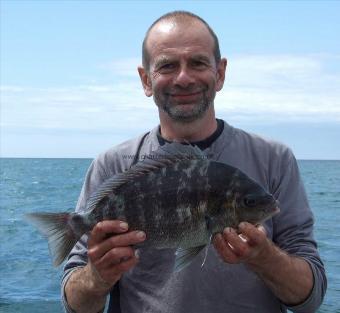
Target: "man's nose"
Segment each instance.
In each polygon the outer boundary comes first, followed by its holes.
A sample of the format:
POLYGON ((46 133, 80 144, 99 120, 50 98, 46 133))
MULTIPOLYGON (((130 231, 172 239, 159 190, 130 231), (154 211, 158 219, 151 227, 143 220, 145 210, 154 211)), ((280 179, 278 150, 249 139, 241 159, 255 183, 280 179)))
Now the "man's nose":
POLYGON ((192 74, 188 68, 186 67, 181 67, 178 72, 174 80, 174 84, 183 88, 185 88, 194 83, 194 78, 192 74))

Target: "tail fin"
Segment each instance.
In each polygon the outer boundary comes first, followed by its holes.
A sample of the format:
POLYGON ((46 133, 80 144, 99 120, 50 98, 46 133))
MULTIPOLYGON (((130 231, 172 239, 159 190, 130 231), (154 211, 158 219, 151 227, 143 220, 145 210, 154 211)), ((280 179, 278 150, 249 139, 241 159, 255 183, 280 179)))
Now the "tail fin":
POLYGON ((72 214, 63 212, 64 213, 42 213, 30 213, 25 215, 31 223, 37 227, 39 231, 48 241, 49 248, 53 261, 54 266, 59 266, 68 255, 75 244, 80 238, 79 234, 76 234, 72 226, 72 214))

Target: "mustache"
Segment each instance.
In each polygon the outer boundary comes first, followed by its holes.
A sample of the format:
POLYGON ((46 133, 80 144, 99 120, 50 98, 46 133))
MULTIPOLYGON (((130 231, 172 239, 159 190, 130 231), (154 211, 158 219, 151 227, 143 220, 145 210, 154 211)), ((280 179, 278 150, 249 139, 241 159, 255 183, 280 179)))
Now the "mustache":
POLYGON ((192 87, 188 87, 184 88, 180 87, 173 87, 166 90, 166 93, 170 95, 182 95, 193 94, 197 93, 204 92, 208 89, 207 88, 194 86, 192 87))

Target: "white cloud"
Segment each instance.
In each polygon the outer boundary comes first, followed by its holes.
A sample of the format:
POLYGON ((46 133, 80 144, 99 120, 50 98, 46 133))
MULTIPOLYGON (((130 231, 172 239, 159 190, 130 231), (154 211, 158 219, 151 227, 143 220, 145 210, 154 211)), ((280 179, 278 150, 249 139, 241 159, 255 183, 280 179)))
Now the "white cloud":
POLYGON ((264 123, 291 120, 299 120, 303 122, 324 122, 328 121, 340 122, 340 85, 339 56, 312 55, 302 56, 287 55, 263 56, 256 55, 254 56, 238 56, 229 60, 229 64, 226 84, 223 91, 218 95, 217 108, 232 119, 238 119, 264 123))
POLYGON ((101 68, 108 69, 115 75, 122 77, 130 77, 135 78, 137 74, 137 69, 141 64, 141 58, 134 57, 136 58, 128 58, 119 60, 115 60, 107 64, 101 66, 101 68))
MULTIPOLYGON (((274 123, 278 121, 296 120, 302 121, 340 122, 340 89, 339 56, 311 55, 304 56, 286 55, 243 55, 230 58, 224 90, 219 93, 216 100, 216 109, 219 116, 224 116, 231 121, 248 121, 254 123, 274 123)), ((138 59, 122 59, 114 62, 106 67, 116 75, 115 83, 111 85, 88 85, 59 88, 54 87, 44 88, 32 88, 28 86, 2 86, 1 91, 1 126, 8 129, 20 128, 86 130, 105 130, 134 129, 141 130, 151 128, 157 121, 157 111, 151 99, 145 97, 136 70, 138 59)))
MULTIPOLYGON (((34 88, 26 87, 19 91, 15 89, 6 87, 2 88, 2 96, 1 123, 4 128, 33 128, 52 129, 87 130, 116 129, 120 127, 124 127, 125 121, 134 121, 135 125, 140 118, 144 116, 144 120, 148 120, 148 112, 156 118, 154 104, 144 96, 141 87, 131 80, 128 84, 118 84, 111 86, 96 85, 90 86, 81 86, 66 88, 34 88)), ((134 127, 133 123, 130 127, 134 127)))

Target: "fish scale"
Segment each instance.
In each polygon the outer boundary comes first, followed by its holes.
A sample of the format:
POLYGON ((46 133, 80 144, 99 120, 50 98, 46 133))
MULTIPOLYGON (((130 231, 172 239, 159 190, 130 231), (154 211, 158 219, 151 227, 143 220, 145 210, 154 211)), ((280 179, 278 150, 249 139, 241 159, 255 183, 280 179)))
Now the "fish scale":
POLYGON ((28 217, 49 240, 49 246, 56 265, 60 264, 65 258, 81 235, 92 230, 95 225, 102 220, 112 220, 117 219, 127 221, 130 230, 143 230, 146 234, 146 241, 135 247, 170 248, 177 248, 175 270, 180 270, 189 264, 198 253, 209 244, 213 235, 222 231, 224 227, 237 227, 239 222, 246 221, 255 224, 259 223, 272 216, 278 212, 277 203, 273 197, 258 184, 238 169, 226 164, 208 160, 202 152, 196 147, 175 143, 171 143, 161 147, 144 160, 131 167, 128 171, 116 175, 105 181, 89 199, 84 213, 58 213, 54 214, 38 213, 32 213, 28 217))

